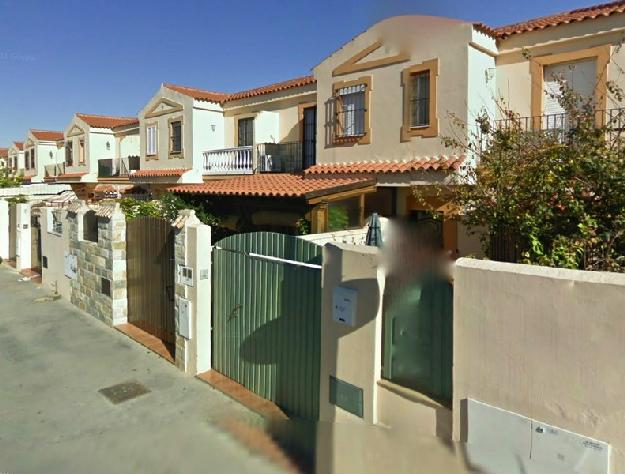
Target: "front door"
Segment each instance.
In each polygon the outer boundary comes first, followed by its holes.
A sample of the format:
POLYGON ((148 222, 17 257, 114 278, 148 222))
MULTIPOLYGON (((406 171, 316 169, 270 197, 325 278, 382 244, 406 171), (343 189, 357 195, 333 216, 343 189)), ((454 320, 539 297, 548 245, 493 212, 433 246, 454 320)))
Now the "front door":
POLYGON ((303 167, 306 169, 316 164, 316 120, 317 110, 316 106, 308 107, 303 109, 303 167))

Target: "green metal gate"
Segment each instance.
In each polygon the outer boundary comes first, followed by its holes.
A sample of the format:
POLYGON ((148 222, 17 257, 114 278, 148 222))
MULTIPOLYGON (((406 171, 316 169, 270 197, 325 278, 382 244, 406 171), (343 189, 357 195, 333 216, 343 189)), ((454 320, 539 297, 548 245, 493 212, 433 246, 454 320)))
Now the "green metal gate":
POLYGON ((213 254, 213 368, 262 397, 272 401, 293 416, 314 420, 318 418, 319 395, 321 278, 321 247, 293 236, 264 232, 230 236, 216 243, 213 254))
POLYGON ((384 353, 383 376, 397 384, 423 392, 445 402, 450 402, 452 398, 453 302, 453 289, 450 282, 438 275, 432 274, 395 292, 388 280, 384 298, 390 300, 384 311, 384 353))

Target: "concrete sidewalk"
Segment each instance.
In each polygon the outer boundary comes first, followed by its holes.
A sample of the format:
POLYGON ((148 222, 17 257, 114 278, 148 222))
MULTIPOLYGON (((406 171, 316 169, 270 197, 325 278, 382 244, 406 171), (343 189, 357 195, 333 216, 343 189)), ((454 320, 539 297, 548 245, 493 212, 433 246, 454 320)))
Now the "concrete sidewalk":
POLYGON ((260 426, 262 422, 259 417, 203 383, 182 373, 166 361, 63 300, 34 302, 50 293, 30 282, 18 282, 19 275, 13 270, 1 265, 0 270, 0 472, 18 473, 39 472, 139 473, 210 472, 276 472, 277 468, 262 458, 255 456, 219 427, 221 422, 235 420, 260 426), (150 392, 114 406, 98 390, 124 382, 139 382, 150 392))

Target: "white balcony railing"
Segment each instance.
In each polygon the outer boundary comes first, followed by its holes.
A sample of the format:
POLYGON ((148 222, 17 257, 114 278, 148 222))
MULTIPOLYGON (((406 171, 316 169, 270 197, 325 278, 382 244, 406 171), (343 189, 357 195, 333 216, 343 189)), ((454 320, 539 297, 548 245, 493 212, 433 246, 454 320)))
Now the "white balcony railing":
POLYGON ((64 173, 65 168, 65 164, 52 164, 50 165, 45 165, 45 177, 56 177, 64 173))
POLYGON ((234 148, 215 150, 203 152, 204 159, 203 174, 210 175, 252 174, 254 171, 254 154, 252 145, 234 148))

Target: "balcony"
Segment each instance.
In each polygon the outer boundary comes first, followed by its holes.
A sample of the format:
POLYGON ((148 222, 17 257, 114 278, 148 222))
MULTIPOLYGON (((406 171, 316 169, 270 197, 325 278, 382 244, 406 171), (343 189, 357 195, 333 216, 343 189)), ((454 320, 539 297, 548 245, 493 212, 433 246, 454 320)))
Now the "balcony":
POLYGON ((254 163, 254 148, 251 146, 245 146, 241 147, 231 148, 203 152, 204 160, 203 175, 231 175, 252 174, 255 168, 254 163))
POLYGON ((308 147, 310 152, 308 156, 304 156, 304 146, 302 142, 272 143, 264 143, 258 144, 254 147, 248 146, 203 152, 204 162, 203 175, 234 175, 251 174, 256 172, 267 173, 296 173, 315 163, 315 153, 314 146, 308 147))
POLYGON ((140 158, 137 156, 130 156, 119 159, 106 159, 98 160, 98 178, 128 177, 133 171, 140 169, 140 158))
MULTIPOLYGON (((517 117, 512 117, 494 122, 497 130, 517 131, 530 133, 541 133, 552 136, 562 143, 566 142, 570 136, 571 132, 577 129, 579 122, 585 118, 572 117, 567 113, 559 113, 539 116, 517 117)), ((597 128, 606 128, 608 140, 622 139, 625 131, 625 108, 616 108, 607 110, 598 110, 594 112, 595 118, 594 118, 597 128)))
POLYGON ((65 173, 65 165, 64 163, 61 163, 57 164, 47 165, 44 167, 45 173, 45 178, 54 178, 59 176, 65 173))

